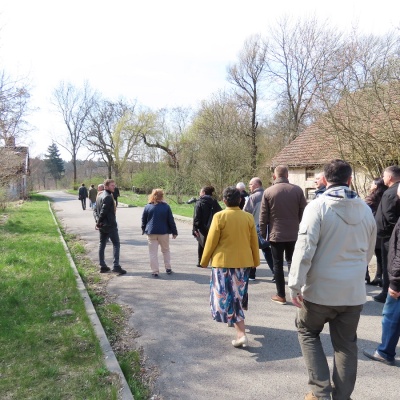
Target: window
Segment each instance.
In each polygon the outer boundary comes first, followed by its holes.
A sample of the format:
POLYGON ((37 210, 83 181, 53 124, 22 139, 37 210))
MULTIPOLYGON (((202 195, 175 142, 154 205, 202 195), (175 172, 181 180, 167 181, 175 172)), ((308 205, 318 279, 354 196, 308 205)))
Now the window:
POLYGON ((307 167, 306 170, 306 180, 314 180, 315 175, 316 171, 314 167, 307 167))
POLYGON ((308 202, 315 199, 315 189, 313 188, 306 188, 306 198, 307 202, 308 202))

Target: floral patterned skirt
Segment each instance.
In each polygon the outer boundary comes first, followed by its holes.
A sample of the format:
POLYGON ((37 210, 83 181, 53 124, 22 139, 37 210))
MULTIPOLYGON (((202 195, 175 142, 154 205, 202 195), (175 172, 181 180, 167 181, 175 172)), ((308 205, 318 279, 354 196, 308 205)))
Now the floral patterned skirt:
POLYGON ((245 319, 243 310, 248 308, 243 306, 243 301, 247 300, 248 281, 250 272, 250 268, 213 268, 211 273, 210 290, 210 299, 211 313, 214 320, 225 323, 230 322, 235 323, 245 319))

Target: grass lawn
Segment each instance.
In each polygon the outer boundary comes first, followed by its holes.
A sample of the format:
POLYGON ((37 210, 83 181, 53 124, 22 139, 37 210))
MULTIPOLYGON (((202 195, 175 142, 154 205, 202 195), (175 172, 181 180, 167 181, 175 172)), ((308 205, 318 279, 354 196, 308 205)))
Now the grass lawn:
POLYGON ((117 399, 118 385, 115 378, 105 367, 103 355, 85 310, 83 301, 77 289, 74 273, 70 266, 48 207, 47 199, 40 196, 34 196, 32 201, 26 202, 19 206, 13 206, 0 213, 0 269, 1 273, 0 288, 0 399, 117 399), (54 316, 55 312, 71 309, 74 314, 61 317, 54 316))
MULTIPOLYGON (((194 204, 186 204, 185 202, 192 197, 198 197, 196 196, 183 196, 182 200, 184 203, 179 205, 176 201, 176 196, 166 196, 165 199, 170 206, 173 214, 192 218, 194 210, 194 204)), ((148 195, 136 194, 131 191, 122 191, 121 189, 120 193, 119 202, 127 204, 133 206, 140 207, 144 207, 148 202, 148 195)), ((71 190, 66 191, 71 194, 77 195, 77 191, 71 190)), ((219 203, 224 210, 225 205, 221 202, 219 203)))

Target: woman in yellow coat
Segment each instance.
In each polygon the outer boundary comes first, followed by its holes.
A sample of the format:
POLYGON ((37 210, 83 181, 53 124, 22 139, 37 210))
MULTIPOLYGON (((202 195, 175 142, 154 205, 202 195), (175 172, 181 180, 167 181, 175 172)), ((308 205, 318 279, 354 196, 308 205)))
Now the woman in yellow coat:
POLYGON ((240 191, 233 186, 225 189, 223 193, 223 200, 227 208, 214 215, 207 239, 200 265, 205 268, 210 264, 212 268, 210 288, 210 302, 213 319, 218 322, 233 323, 236 329, 237 338, 231 342, 236 347, 245 347, 249 343, 245 333, 244 313, 242 304, 243 296, 246 292, 251 267, 257 267, 260 263, 258 240, 253 215, 242 211, 239 207, 240 201, 240 191))

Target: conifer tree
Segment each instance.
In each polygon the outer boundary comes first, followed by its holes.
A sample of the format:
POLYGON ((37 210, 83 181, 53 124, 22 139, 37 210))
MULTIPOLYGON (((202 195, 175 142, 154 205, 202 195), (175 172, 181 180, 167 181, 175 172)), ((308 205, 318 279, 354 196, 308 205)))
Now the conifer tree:
POLYGON ((64 167, 64 162, 60 156, 59 150, 56 144, 53 142, 47 149, 48 154, 45 154, 45 164, 48 171, 51 175, 55 181, 55 182, 57 188, 57 181, 60 180, 65 170, 64 167))

